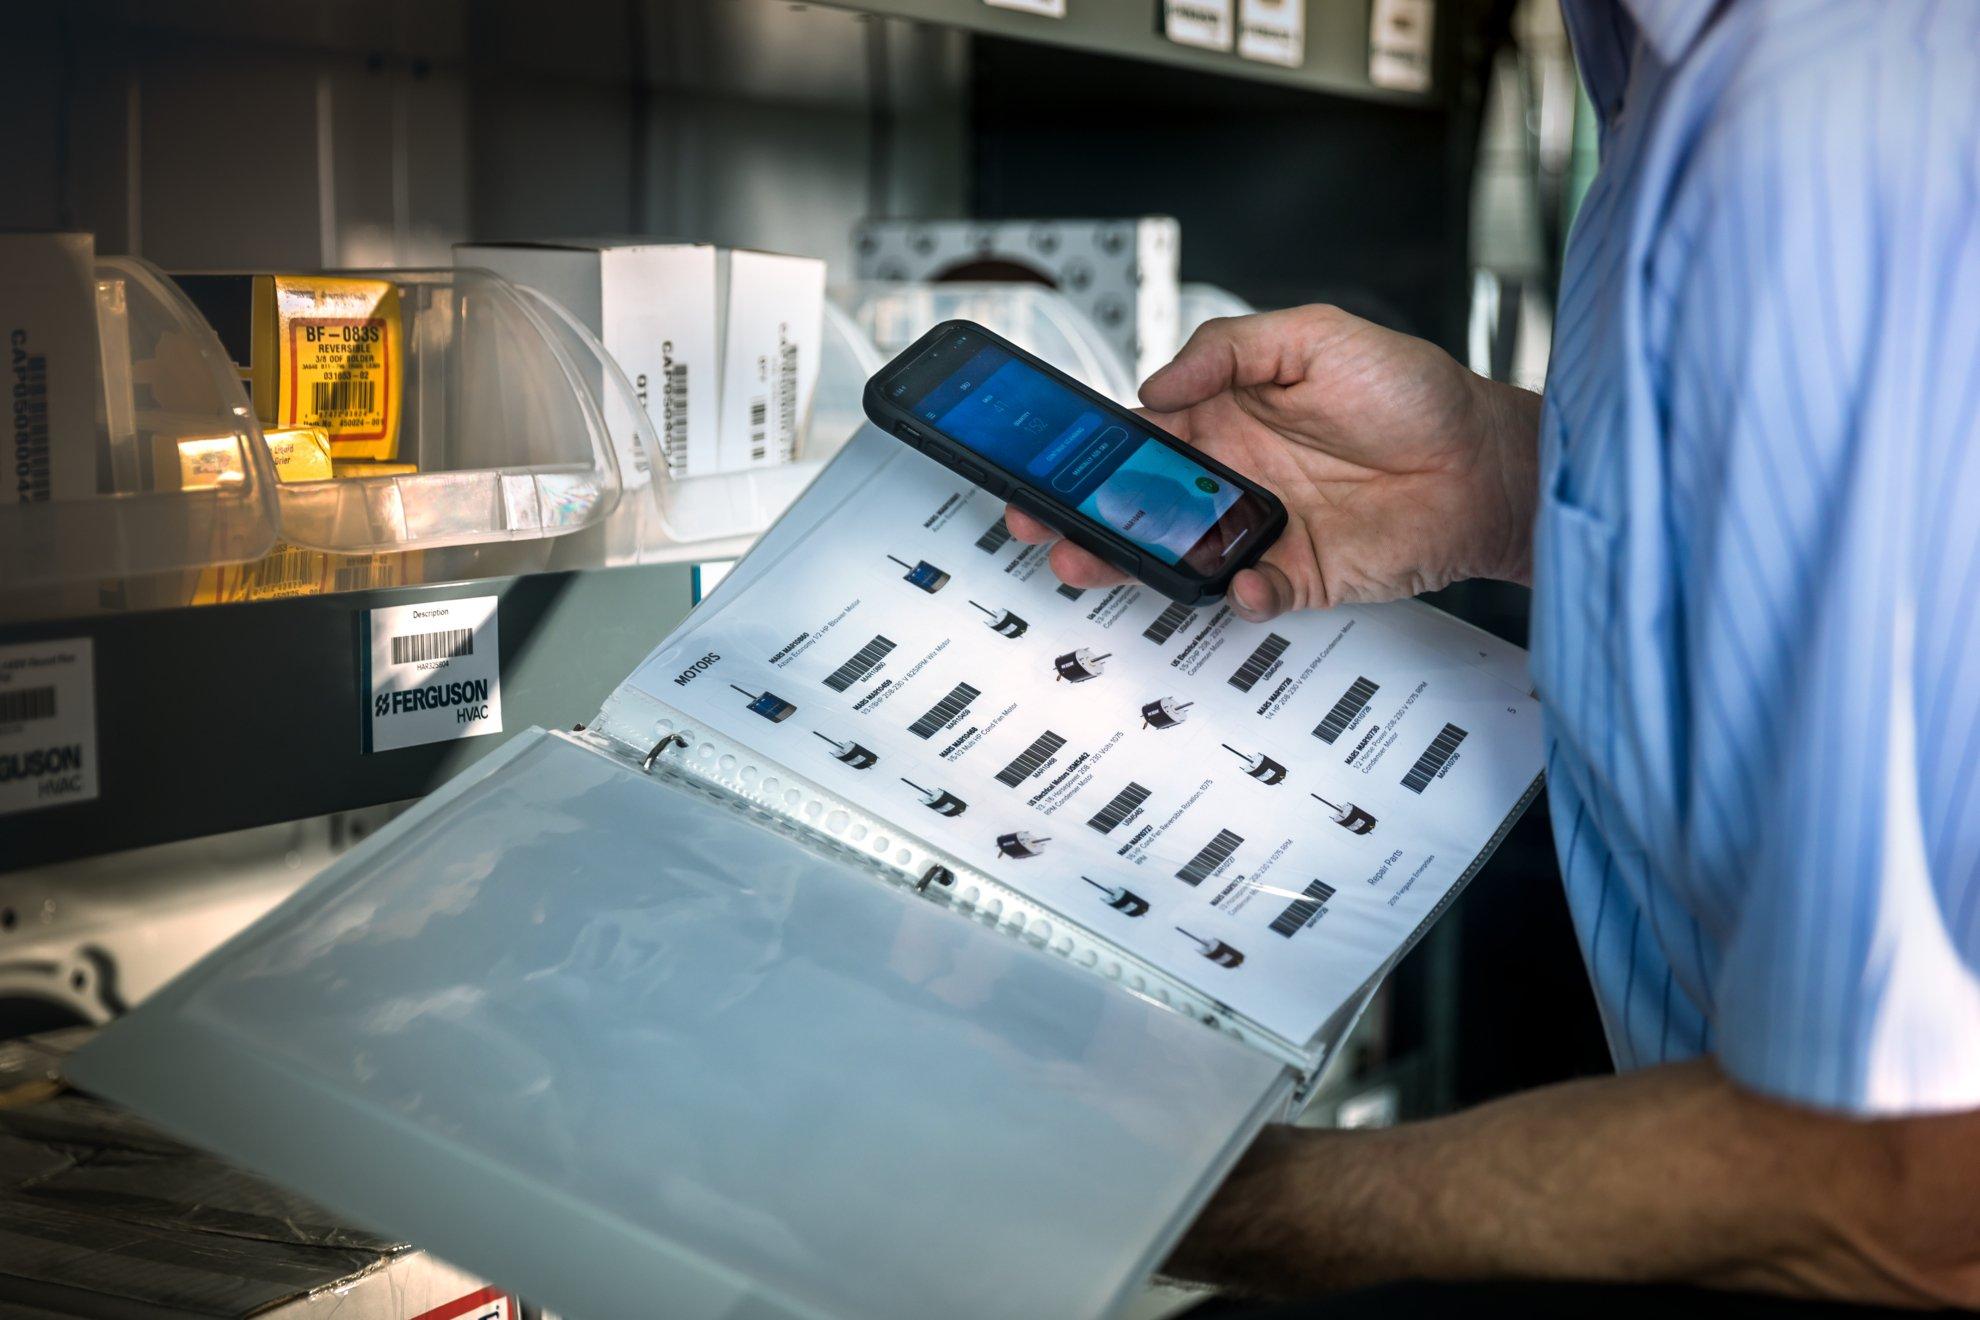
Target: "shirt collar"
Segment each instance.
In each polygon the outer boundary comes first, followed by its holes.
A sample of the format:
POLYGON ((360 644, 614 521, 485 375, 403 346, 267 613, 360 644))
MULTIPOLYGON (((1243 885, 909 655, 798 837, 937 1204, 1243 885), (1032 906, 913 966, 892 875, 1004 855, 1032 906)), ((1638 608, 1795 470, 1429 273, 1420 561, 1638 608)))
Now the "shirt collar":
POLYGON ((1620 0, 1640 32, 1666 66, 1675 64, 1687 51, 1721 0, 1620 0))

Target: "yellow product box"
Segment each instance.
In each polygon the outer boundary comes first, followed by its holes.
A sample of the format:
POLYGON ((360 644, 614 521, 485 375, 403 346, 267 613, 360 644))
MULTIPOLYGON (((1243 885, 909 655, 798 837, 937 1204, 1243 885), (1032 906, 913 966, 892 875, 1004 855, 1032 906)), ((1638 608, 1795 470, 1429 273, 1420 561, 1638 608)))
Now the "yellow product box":
POLYGON ((334 476, 338 479, 411 475, 419 473, 419 465, 412 463, 393 463, 339 460, 333 462, 334 476))
MULTIPOLYGON (((237 437, 230 436, 176 438, 162 435, 154 437, 153 472, 158 489, 203 490, 240 482, 245 476, 237 437)), ((327 434, 319 427, 270 428, 263 433, 277 477, 284 482, 328 480, 335 474, 327 434)))
POLYGON ((211 567, 201 570, 189 604, 196 605, 229 604, 412 585, 422 582, 421 552, 338 555, 278 542, 268 555, 249 563, 211 567))
POLYGON ((259 419, 273 427, 317 426, 327 433, 334 458, 391 461, 398 457, 405 370, 404 351, 405 330, 397 287, 389 281, 371 278, 288 274, 181 274, 173 278, 204 315, 242 375, 259 419))

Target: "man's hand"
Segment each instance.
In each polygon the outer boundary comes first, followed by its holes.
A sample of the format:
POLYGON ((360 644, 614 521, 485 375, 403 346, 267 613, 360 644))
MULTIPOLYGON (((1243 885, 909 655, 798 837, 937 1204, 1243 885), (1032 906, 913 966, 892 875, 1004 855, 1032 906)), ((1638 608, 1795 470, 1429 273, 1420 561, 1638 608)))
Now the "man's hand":
MULTIPOLYGON (((1149 419, 1275 492, 1288 507, 1289 526, 1257 566, 1237 574, 1229 599, 1241 616, 1260 621, 1287 610, 1408 597, 1470 576, 1528 580, 1536 483, 1539 396, 1479 377, 1427 342, 1384 329, 1331 307, 1313 307, 1207 322, 1173 360, 1140 389, 1149 419)), ((1058 577, 1075 586, 1101 586, 1124 579, 1122 573, 1067 542, 1051 553, 1058 577)), ((1006 523, 1021 540, 1054 540, 1054 531, 1013 508, 1006 523)))

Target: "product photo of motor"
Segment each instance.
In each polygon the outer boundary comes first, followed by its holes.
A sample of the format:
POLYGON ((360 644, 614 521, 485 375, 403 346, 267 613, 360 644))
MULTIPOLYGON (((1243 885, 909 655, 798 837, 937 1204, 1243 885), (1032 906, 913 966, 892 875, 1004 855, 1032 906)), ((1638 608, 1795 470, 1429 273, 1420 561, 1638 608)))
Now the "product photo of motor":
POLYGON ((1356 835, 1365 835, 1373 831, 1378 819, 1362 808, 1352 803, 1336 804, 1316 794, 1308 795, 1329 809, 1334 822, 1356 835))
POLYGON ((1247 754, 1227 744, 1221 745, 1245 764, 1244 774, 1266 785, 1277 785, 1287 778, 1287 770, 1284 765, 1263 754, 1247 754))
POLYGON ((1201 956, 1219 966, 1227 968, 1236 968, 1244 962, 1245 956, 1241 951, 1219 939, 1206 939, 1176 926, 1177 931, 1195 943, 1201 956))
POLYGON ((952 793, 942 789, 928 789, 902 777, 901 782, 916 790, 925 806, 941 815, 951 817, 960 816, 967 808, 967 803, 952 793))
POLYGON ((1100 676, 1104 669, 1104 663, 1112 653, 1093 654, 1088 648, 1080 648, 1056 657, 1053 663, 1058 678, 1073 683, 1085 682, 1100 676))
POLYGON ((929 594, 934 594, 947 585, 951 578, 950 574, 925 560, 920 560, 912 565, 892 555, 887 555, 889 559, 907 571, 903 574, 903 580, 929 594))
POLYGON ((773 722, 782 722, 796 712, 797 706, 771 692, 753 693, 731 683, 730 688, 751 699, 747 708, 751 712, 773 722))
POLYGON ((1145 898, 1123 887, 1109 886, 1082 875, 1082 880, 1100 892, 1107 906, 1131 918, 1137 918, 1148 913, 1151 905, 1145 898))
POLYGON ((987 626, 993 631, 1006 638, 1015 639, 1024 635, 1029 626, 1028 622, 1006 609, 993 610, 973 600, 970 604, 987 616, 987 626))
POLYGON ((1038 856, 1043 852, 1045 844, 1050 841, 1049 836, 1041 837, 1023 830, 997 836, 996 847, 1000 855, 1015 859, 1024 859, 1038 856))
POLYGON ((1176 727, 1186 720, 1187 712, 1194 702, 1181 701, 1174 697, 1165 697, 1145 704, 1139 709, 1144 727, 1160 730, 1176 727))
POLYGON ((832 749, 832 755, 834 759, 853 768, 862 770, 870 768, 879 761, 877 754, 857 742, 836 740, 814 729, 814 735, 827 743, 832 749))

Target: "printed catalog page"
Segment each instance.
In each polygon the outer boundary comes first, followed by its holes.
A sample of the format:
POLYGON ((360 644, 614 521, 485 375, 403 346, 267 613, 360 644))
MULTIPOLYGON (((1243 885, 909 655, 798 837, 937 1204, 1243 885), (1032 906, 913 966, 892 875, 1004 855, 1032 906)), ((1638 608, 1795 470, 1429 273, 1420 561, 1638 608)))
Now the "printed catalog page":
POLYGON ((811 531, 738 590, 705 607, 632 677, 632 684, 1006 882, 1297 1044, 1376 972, 1460 878, 1534 783, 1541 766, 1539 709, 1525 687, 1522 652, 1414 602, 1305 613, 1254 626, 1219 604, 1179 607, 1141 585, 1079 591, 1058 584, 1041 548, 1015 542, 1002 522, 1002 503, 903 447, 833 510, 818 512, 811 531))

